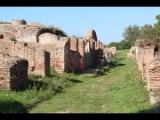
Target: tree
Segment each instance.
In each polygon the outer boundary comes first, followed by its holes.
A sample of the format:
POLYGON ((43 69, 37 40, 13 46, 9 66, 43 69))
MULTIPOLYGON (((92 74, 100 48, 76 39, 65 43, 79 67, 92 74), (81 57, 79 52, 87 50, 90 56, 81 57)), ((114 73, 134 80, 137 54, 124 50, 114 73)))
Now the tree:
POLYGON ((159 35, 160 37, 160 14, 156 16, 157 23, 154 24, 154 26, 156 33, 156 39, 160 39, 159 35))
POLYGON ((77 35, 74 34, 70 37, 73 37, 77 39, 82 39, 84 37, 77 35))
POLYGON ((138 39, 141 39, 142 38, 142 34, 141 27, 140 27, 136 25, 132 26, 130 25, 126 28, 125 29, 125 30, 122 34, 122 35, 124 38, 124 40, 126 40, 130 42, 132 46, 133 44, 134 46, 134 42, 138 39))
POLYGON ((67 33, 60 28, 59 27, 55 27, 53 23, 52 25, 48 25, 48 28, 59 31, 61 33, 66 36, 68 36, 67 33))
POLYGON ((158 22, 153 25, 157 26, 160 26, 160 14, 155 17, 157 21, 158 22))
POLYGON ((118 49, 130 49, 131 47, 131 43, 130 42, 125 40, 121 40, 118 44, 117 50, 118 49))
POLYGON ((107 47, 114 47, 118 48, 118 42, 111 42, 107 45, 105 46, 107 47))
POLYGON ((153 41, 158 37, 157 34, 157 29, 153 26, 149 24, 145 24, 142 28, 142 36, 143 34, 142 38, 145 40, 148 40, 153 41))

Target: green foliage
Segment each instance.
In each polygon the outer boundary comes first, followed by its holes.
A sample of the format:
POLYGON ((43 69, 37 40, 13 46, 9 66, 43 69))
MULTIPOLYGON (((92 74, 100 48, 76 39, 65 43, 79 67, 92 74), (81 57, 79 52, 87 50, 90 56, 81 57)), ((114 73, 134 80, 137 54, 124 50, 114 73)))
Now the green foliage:
POLYGON ((118 50, 122 49, 126 49, 130 48, 130 47, 135 45, 135 41, 141 39, 144 41, 140 43, 141 45, 139 46, 144 46, 148 44, 153 44, 158 47, 160 46, 160 14, 155 17, 157 21, 158 22, 153 25, 153 26, 150 24, 143 24, 145 25, 141 27, 136 25, 131 26, 130 24, 127 28, 126 27, 123 33, 122 34, 123 38, 124 36, 124 40, 122 40, 118 43, 119 42, 112 42, 108 44, 110 45, 105 45, 109 47, 116 46, 118 50))
POLYGON ((154 40, 156 40, 158 36, 157 35, 157 31, 155 27, 151 25, 147 24, 145 24, 142 28, 143 38, 147 43, 147 41, 153 44, 155 44, 156 41, 154 40))
POLYGON ((67 37, 68 36, 67 33, 58 27, 56 27, 53 25, 51 25, 47 26, 51 29, 59 31, 61 33, 67 37))
POLYGON ((128 49, 130 49, 131 45, 131 42, 124 40, 119 41, 121 42, 112 42, 105 46, 108 47, 114 47, 115 46, 117 50, 128 49))
POLYGON ((77 39, 82 39, 84 37, 77 35, 74 34, 70 37, 73 37, 77 39))
POLYGON ((73 80, 66 78, 65 73, 64 75, 58 74, 56 73, 54 68, 52 66, 51 71, 51 76, 47 77, 44 77, 40 75, 30 74, 28 75, 29 83, 28 87, 22 90, 6 91, 0 91, 0 113, 28 113, 28 110, 35 106, 43 101, 51 99, 54 96, 59 93, 63 93, 65 90, 65 88, 69 87, 73 84, 73 80))
POLYGON ((130 42, 132 46, 133 44, 134 46, 134 42, 138 39, 141 39, 142 38, 142 34, 141 27, 140 27, 136 25, 132 25, 134 26, 129 25, 126 29, 125 27, 125 30, 122 34, 122 35, 124 38, 124 40, 126 40, 130 42))
POLYGON ((131 47, 131 42, 130 42, 126 40, 121 40, 119 43, 119 45, 117 47, 118 50, 126 49, 130 49, 131 47))
POLYGON ((117 47, 118 46, 118 42, 111 42, 107 45, 105 46, 109 47, 113 47, 113 46, 117 47))

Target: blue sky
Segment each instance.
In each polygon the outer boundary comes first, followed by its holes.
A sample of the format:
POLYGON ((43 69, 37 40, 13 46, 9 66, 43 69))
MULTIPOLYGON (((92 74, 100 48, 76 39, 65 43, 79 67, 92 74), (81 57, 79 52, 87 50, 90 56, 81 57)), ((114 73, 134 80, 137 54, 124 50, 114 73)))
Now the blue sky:
POLYGON ((126 28, 130 25, 135 25, 142 26, 146 24, 152 24, 152 25, 158 21, 155 18, 156 15, 160 14, 160 7, 107 7, 109 6, 103 7, 58 7, 55 6, 51 7, 0 7, 0 21, 5 21, 9 22, 13 19, 23 19, 27 21, 28 22, 39 22, 45 25, 53 25, 60 28, 66 32, 70 37, 74 34, 80 36, 86 36, 88 30, 93 29, 95 30, 98 38, 104 45, 108 44, 111 42, 119 42, 124 39, 123 38, 122 34, 126 28))

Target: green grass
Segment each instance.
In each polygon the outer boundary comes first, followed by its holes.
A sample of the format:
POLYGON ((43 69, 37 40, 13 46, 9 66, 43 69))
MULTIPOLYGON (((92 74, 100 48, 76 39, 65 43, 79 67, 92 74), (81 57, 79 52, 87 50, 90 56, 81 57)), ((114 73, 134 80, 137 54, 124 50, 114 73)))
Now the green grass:
POLYGON ((50 77, 45 77, 34 75, 29 75, 30 81, 30 85, 28 89, 21 91, 0 91, 0 109, 1 113, 50 113, 54 112, 81 113, 147 113, 152 112, 152 107, 149 101, 149 95, 146 88, 144 87, 146 84, 141 78, 141 74, 134 62, 130 59, 126 58, 126 54, 130 50, 118 50, 117 52, 118 56, 108 65, 103 68, 98 70, 92 75, 79 74, 69 73, 60 74, 56 73, 52 67, 50 77))
POLYGON ((63 92, 64 89, 63 88, 67 87, 73 84, 74 83, 66 79, 62 74, 61 76, 57 73, 55 72, 53 68, 51 70, 51 76, 49 77, 43 77, 39 75, 29 74, 29 84, 28 88, 20 90, 9 91, 5 91, 1 90, 0 93, 0 113, 28 113, 29 110, 37 104, 47 100, 59 93, 62 92, 63 92))
POLYGON ((146 88, 144 87, 146 84, 141 78, 141 74, 138 70, 135 64, 131 59, 126 59, 126 53, 130 51, 128 50, 119 50, 118 53, 118 57, 112 62, 109 65, 102 69, 100 69, 92 76, 80 75, 66 74, 66 78, 69 75, 71 79, 73 76, 75 80, 75 77, 79 82, 73 86, 69 88, 66 89, 65 93, 59 94, 58 94, 51 99, 40 104, 36 106, 36 107, 29 111, 31 113, 45 113, 54 112, 83 113, 147 113, 152 112, 152 107, 150 104, 149 99, 149 95, 146 88))

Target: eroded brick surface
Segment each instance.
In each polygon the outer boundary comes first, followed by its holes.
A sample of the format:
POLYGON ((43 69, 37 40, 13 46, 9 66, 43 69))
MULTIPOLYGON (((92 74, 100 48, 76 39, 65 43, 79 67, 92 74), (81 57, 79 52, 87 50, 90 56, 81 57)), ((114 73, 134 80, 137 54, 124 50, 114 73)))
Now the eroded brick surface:
MULTIPOLYGON (((24 59, 28 62, 27 73, 40 74, 38 75, 49 76, 50 74, 50 67, 55 67, 56 72, 60 73, 74 71, 83 71, 87 68, 94 65, 96 59, 105 59, 108 63, 108 59, 112 58, 111 53, 114 51, 112 50, 109 51, 110 48, 106 48, 100 40, 97 40, 97 36, 95 30, 89 30, 86 36, 81 39, 70 37, 68 37, 57 29, 51 28, 39 23, 35 22, 28 22, 24 20, 18 20, 13 20, 10 23, 0 24, 0 63, 8 63, 12 57, 18 56, 19 58, 24 59)), ((13 66, 9 66, 5 68, 0 68, 3 69, 1 74, 8 75, 13 72, 12 69, 14 65, 13 66)), ((19 65, 17 73, 19 70, 23 71, 23 64, 21 64, 21 68, 19 65)), ((5 77, 5 80, 11 81, 10 78, 5 77)), ((16 72, 12 74, 17 74, 16 72)), ((14 87, 14 82, 13 85, 14 87)))
POLYGON ((24 59, 17 57, 13 57, 9 58, 6 62, 2 62, 0 65, 0 89, 3 90, 10 90, 28 86, 28 61, 24 59))

